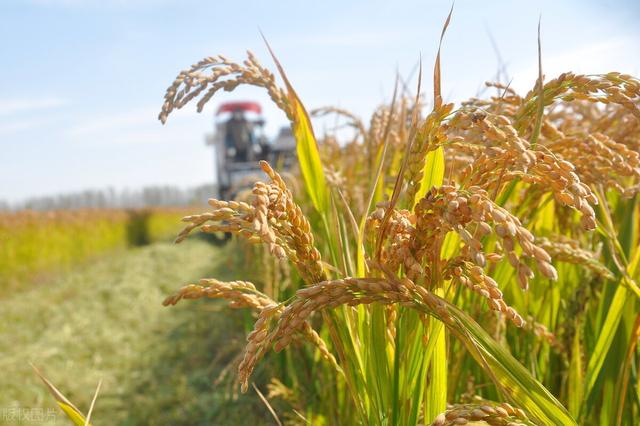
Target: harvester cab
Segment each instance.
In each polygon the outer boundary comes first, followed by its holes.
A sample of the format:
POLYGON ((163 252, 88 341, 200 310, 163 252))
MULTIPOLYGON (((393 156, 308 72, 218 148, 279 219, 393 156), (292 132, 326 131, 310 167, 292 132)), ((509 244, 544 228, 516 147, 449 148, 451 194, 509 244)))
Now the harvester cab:
POLYGON ((255 181, 263 178, 258 162, 265 159, 281 170, 288 170, 295 160, 295 141, 289 127, 282 128, 275 141, 269 141, 266 137, 264 131, 265 120, 262 115, 262 108, 257 102, 241 101, 222 103, 215 113, 214 133, 207 136, 207 144, 213 146, 218 189, 220 199, 233 199, 244 190, 250 189, 255 181))

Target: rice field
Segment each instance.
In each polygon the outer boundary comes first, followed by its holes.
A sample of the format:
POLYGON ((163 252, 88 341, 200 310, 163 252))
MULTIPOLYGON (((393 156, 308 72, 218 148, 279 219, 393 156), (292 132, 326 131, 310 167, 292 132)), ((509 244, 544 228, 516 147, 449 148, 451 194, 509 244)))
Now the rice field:
POLYGON ((263 88, 289 121, 297 143, 298 167, 286 172, 264 161, 259 164, 265 175, 234 200, 211 199, 205 212, 188 210, 28 212, 0 216, 0 279, 4 280, 0 305, 5 320, 0 343, 18 348, 0 361, 0 367, 15 374, 0 380, 2 407, 61 407, 75 424, 226 424, 432 426, 459 425, 635 425, 640 423, 640 285, 640 79, 623 73, 544 75, 541 55, 538 78, 524 94, 501 82, 486 82, 486 95, 451 104, 442 97, 439 50, 432 68, 423 62, 415 89, 397 79, 390 102, 372 107, 373 115, 365 118, 331 105, 307 109, 268 44, 275 67, 271 71, 252 54, 237 62, 224 56, 207 57, 179 73, 166 92, 158 119, 164 124, 176 110, 195 103, 199 112, 221 91, 230 92, 245 85, 263 88), (329 116, 350 132, 314 133, 313 118, 329 116), (35 363, 67 398, 43 386, 24 360, 35 363), (232 233, 233 239, 222 249, 196 237, 232 233), (24 286, 40 273, 52 275, 47 286, 24 286), (178 246, 155 242, 169 234, 176 234, 178 246), (73 269, 66 277, 52 273, 62 268, 73 269), (92 399, 99 379, 103 389, 92 399))
POLYGON ((315 135, 310 117, 274 55, 280 81, 250 53, 243 63, 221 56, 208 57, 180 73, 168 89, 159 119, 164 122, 173 111, 197 100, 199 111, 220 90, 231 91, 242 84, 262 87, 291 121, 300 165, 296 176, 281 175, 265 162, 261 163, 266 179, 254 185, 249 196, 241 200, 211 200, 209 212, 188 216, 179 241, 198 230, 205 233, 230 232, 245 243, 255 266, 266 265, 254 284, 240 271, 230 282, 215 276, 192 281, 165 299, 165 306, 184 305, 186 299, 226 299, 231 307, 252 312, 255 322, 236 366, 241 391, 250 393, 258 365, 271 372, 271 383, 261 391, 277 424, 453 425, 458 424, 523 425, 631 425, 640 423, 640 389, 637 342, 640 335, 638 209, 640 170, 640 79, 616 72, 594 75, 563 74, 545 77, 542 70, 528 93, 518 93, 504 83, 487 83, 491 94, 456 104, 443 102, 438 52, 430 88, 426 72, 412 95, 397 89, 389 104, 381 105, 367 121, 341 109, 329 107, 311 111, 316 115, 337 114, 353 131, 353 138, 339 141, 337 134, 315 135), (304 188, 292 185, 300 177, 304 188))
POLYGON ((155 241, 171 238, 179 227, 179 219, 193 209, 183 208, 152 208, 135 210, 107 209, 87 209, 48 211, 24 211, 0 213, 0 292, 26 286, 30 279, 38 276, 43 278, 52 273, 68 270, 77 264, 92 258, 96 258, 112 251, 145 244, 155 241))

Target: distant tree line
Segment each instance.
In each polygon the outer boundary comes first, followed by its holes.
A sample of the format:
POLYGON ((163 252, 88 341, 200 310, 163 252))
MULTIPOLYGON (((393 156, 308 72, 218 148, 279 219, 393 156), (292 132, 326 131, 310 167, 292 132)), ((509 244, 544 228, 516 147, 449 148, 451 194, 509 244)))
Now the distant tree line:
POLYGON ((200 186, 184 189, 172 186, 151 186, 136 190, 117 190, 110 188, 99 190, 86 190, 79 192, 29 198, 21 202, 11 203, 0 200, 0 210, 21 210, 25 209, 36 210, 57 210, 87 208, 138 208, 156 206, 180 206, 202 204, 217 193, 216 186, 212 184, 205 184, 200 186))

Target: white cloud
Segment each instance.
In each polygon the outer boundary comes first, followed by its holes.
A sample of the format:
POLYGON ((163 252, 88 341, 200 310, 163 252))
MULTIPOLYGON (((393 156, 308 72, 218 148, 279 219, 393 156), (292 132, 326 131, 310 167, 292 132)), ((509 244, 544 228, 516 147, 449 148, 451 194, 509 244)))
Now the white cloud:
POLYGON ((43 98, 34 98, 12 99, 0 99, 0 116, 10 115, 18 113, 32 112, 44 109, 49 109, 61 107, 70 104, 68 100, 62 98, 52 97, 45 97, 43 98))
POLYGON ((126 112, 119 112, 101 115, 84 120, 78 120, 78 124, 72 127, 69 131, 69 135, 77 137, 119 130, 134 129, 153 124, 159 124, 157 117, 159 110, 157 107, 148 107, 131 110, 126 112))
POLYGON ((175 143, 179 144, 186 141, 201 140, 204 147, 204 132, 199 132, 191 127, 183 125, 178 127, 166 128, 158 123, 152 128, 149 126, 133 129, 114 130, 106 132, 87 133, 83 135, 76 135, 72 138, 74 142, 85 143, 96 145, 111 145, 132 146, 149 145, 151 149, 154 145, 175 143))
POLYGON ((337 30, 332 33, 316 34, 305 35, 301 37, 291 38, 280 41, 278 48, 283 49, 283 45, 288 47, 295 46, 301 46, 355 48, 376 47, 394 45, 403 41, 412 39, 420 35, 420 31, 413 29, 397 29, 391 30, 363 31, 353 31, 341 32, 337 30))
POLYGON ((95 145, 150 145, 166 143, 180 143, 184 140, 203 140, 204 134, 209 129, 203 117, 195 114, 187 116, 179 114, 172 118, 165 127, 156 119, 159 111, 158 107, 143 107, 124 112, 118 112, 108 113, 84 119, 81 118, 74 120, 76 124, 67 131, 66 136, 70 142, 95 145))
POLYGON ((165 3, 169 0, 87 0, 31 0, 31 2, 37 5, 57 7, 86 8, 92 7, 109 8, 133 8, 139 6, 156 6, 160 3, 165 3))
POLYGON ((5 122, 7 123, 0 122, 0 136, 4 136, 11 135, 27 130, 40 128, 45 125, 48 125, 56 121, 50 117, 35 117, 33 118, 24 119, 18 120, 13 120, 10 122, 5 122))
MULTIPOLYGON (((589 74, 616 71, 635 73, 640 69, 640 62, 636 56, 628 53, 640 50, 640 44, 637 40, 632 38, 618 37, 596 43, 592 43, 568 50, 554 52, 546 55, 543 44, 542 66, 546 82, 564 72, 569 72, 589 74)), ((519 92, 525 92, 533 86, 538 74, 537 58, 525 65, 515 68, 513 85, 519 92)))

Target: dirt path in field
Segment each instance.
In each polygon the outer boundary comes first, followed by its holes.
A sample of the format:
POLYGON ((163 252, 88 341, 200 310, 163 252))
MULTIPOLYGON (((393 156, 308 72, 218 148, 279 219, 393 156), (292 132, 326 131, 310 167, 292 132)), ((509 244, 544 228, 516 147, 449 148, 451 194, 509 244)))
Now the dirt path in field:
POLYGON ((67 424, 29 365, 32 361, 81 410, 86 411, 97 383, 102 378, 103 384, 93 416, 94 424, 260 424, 265 412, 253 394, 231 401, 226 397, 231 387, 225 385, 235 372, 224 368, 238 354, 244 339, 244 312, 230 313, 219 304, 209 301, 181 304, 172 308, 161 307, 161 300, 183 284, 205 277, 229 275, 230 248, 218 248, 200 240, 192 240, 178 246, 161 243, 112 255, 70 273, 48 280, 47 284, 2 298, 0 305, 0 424, 17 424, 7 417, 16 410, 32 415, 52 409, 55 414, 49 423, 25 421, 21 424, 67 424))

